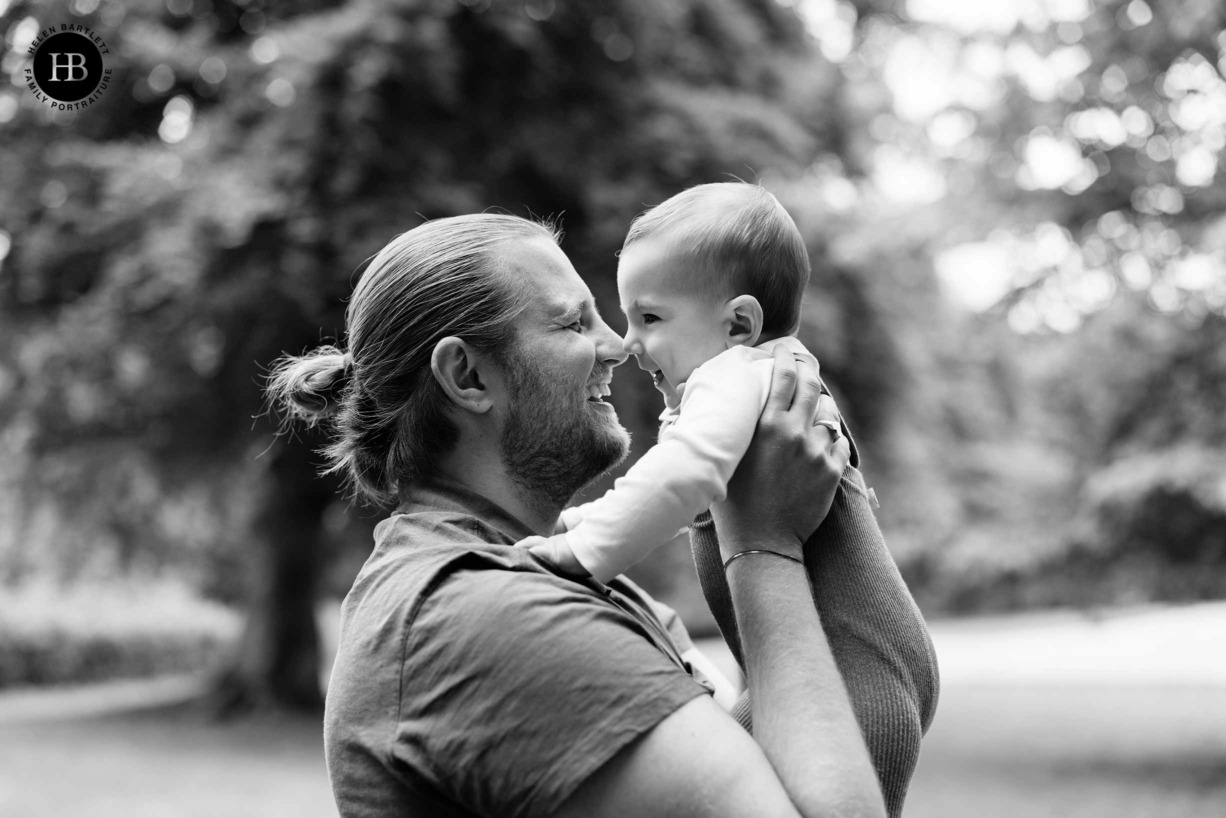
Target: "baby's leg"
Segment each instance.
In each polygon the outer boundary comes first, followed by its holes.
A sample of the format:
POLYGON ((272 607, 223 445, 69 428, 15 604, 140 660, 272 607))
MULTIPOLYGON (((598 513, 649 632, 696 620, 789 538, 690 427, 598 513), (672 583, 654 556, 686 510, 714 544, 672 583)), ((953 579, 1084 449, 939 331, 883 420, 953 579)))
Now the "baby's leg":
MULTIPOLYGON (((823 627, 841 671, 880 780, 890 816, 898 816, 918 755, 920 737, 930 722, 936 705, 938 681, 935 658, 923 619, 884 543, 860 471, 848 466, 825 521, 804 545, 806 564, 823 627)), ((728 645, 743 666, 736 623, 711 515, 703 514, 691 529, 691 541, 702 590, 728 645)), ((742 701, 733 713, 748 727, 748 709, 742 701)))

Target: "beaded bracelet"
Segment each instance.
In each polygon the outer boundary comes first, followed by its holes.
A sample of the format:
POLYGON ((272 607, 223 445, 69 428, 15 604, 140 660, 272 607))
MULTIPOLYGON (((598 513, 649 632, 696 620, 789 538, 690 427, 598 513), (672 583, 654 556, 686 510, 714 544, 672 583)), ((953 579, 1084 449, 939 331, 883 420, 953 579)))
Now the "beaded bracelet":
POLYGON ((728 567, 735 559, 748 554, 772 554, 798 563, 804 565, 803 560, 793 556, 772 550, 760 549, 751 549, 738 552, 729 557, 723 564, 726 571, 728 567))

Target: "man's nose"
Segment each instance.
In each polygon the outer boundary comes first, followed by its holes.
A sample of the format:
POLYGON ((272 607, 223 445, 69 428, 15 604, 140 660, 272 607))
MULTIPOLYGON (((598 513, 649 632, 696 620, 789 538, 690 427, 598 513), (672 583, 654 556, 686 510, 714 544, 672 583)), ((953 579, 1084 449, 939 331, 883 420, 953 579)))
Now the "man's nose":
POLYGON ((623 341, 603 320, 598 318, 597 323, 593 328, 595 334, 596 350, 598 360, 610 367, 615 367, 626 361, 628 356, 624 349, 623 341))

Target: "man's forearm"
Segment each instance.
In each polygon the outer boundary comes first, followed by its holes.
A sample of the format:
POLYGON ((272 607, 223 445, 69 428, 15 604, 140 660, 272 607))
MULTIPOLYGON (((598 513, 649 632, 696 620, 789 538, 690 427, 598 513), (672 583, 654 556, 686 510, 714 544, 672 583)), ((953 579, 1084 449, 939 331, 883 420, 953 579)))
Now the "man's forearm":
MULTIPOLYGON (((728 565, 728 578, 739 627, 747 677, 753 704, 754 737, 762 747, 798 810, 805 816, 885 816, 880 789, 842 679, 821 625, 803 564, 771 554, 747 554, 728 565)), ((787 543, 772 550, 788 551, 787 543)))
MULTIPOLYGON (((804 545, 806 563, 821 622, 835 656, 882 787, 887 809, 893 817, 901 814, 905 796, 919 756, 920 742, 935 709, 939 684, 935 655, 922 617, 886 546, 858 470, 847 468, 826 519, 804 545)), ((722 634, 742 669, 745 663, 715 525, 706 514, 691 529, 694 559, 703 592, 722 634)), ((751 731, 749 702, 742 702, 731 712, 751 731)))

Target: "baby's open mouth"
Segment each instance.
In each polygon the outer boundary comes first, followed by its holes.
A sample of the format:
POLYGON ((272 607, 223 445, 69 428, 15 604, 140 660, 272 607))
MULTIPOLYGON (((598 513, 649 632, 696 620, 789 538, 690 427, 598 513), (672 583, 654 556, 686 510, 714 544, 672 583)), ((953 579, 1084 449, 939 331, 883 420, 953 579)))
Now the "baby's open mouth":
POLYGON ((651 372, 651 376, 653 381, 653 386, 659 387, 664 379, 661 370, 656 370, 651 372))

